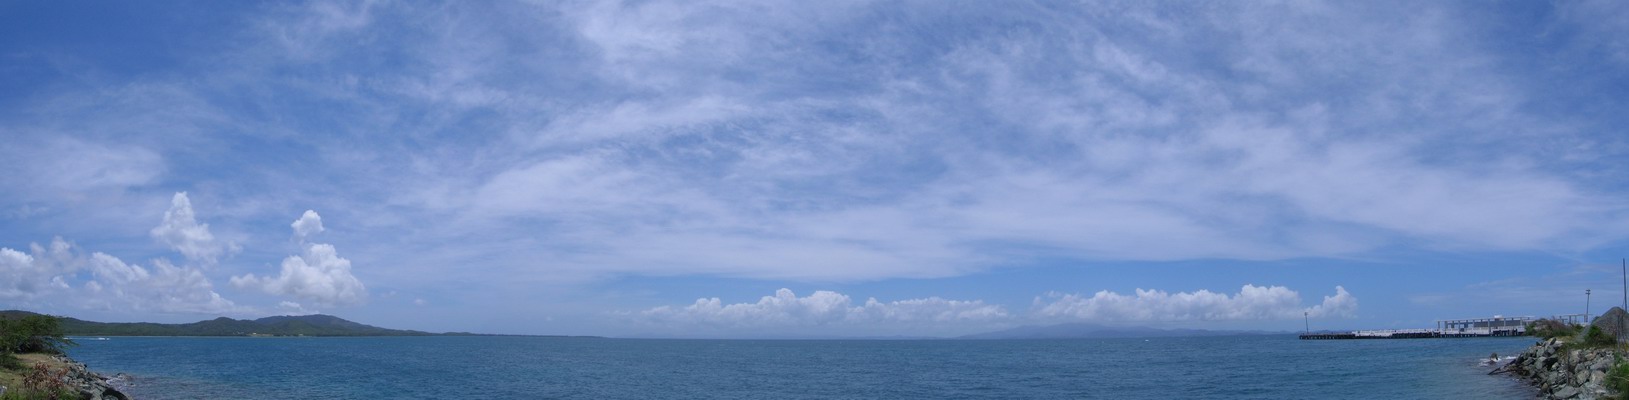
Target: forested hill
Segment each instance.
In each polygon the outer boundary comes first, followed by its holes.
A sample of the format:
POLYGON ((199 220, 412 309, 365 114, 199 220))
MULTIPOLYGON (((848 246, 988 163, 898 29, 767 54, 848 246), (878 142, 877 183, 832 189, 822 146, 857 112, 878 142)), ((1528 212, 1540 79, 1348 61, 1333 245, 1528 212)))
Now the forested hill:
MULTIPOLYGON (((299 316, 278 316, 249 320, 238 320, 224 317, 191 323, 177 324, 143 323, 108 323, 87 321, 65 317, 61 319, 61 325, 65 334, 72 336, 249 336, 258 335, 281 336, 427 336, 436 334, 418 331, 388 329, 357 323, 333 316, 320 314, 299 316)), ((29 311, 9 310, 0 312, 0 319, 14 319, 37 314, 29 311)))

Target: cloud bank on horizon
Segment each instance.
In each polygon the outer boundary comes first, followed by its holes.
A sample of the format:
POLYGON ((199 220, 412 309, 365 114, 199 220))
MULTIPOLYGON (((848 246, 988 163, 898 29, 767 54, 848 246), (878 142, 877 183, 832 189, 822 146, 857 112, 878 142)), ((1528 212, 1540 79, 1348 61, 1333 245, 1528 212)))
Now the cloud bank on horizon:
MULTIPOLYGON (((0 300, 51 310, 134 310, 136 316, 361 310, 383 322, 487 324, 457 309, 485 309, 527 317, 495 331, 617 334, 625 325, 788 327, 894 324, 904 333, 1037 320, 1190 321, 1288 321, 1306 314, 1361 319, 1348 288, 1365 295, 1365 311, 1412 312, 1389 299, 1431 299, 1491 281, 1517 292, 1570 292, 1629 240, 1629 135, 1623 135, 1629 6, 1607 1, 1504 5, 1394 3, 995 4, 647 2, 598 1, 527 3, 312 3, 117 6, 88 12, 50 3, 0 5, 0 104, 0 225, 0 300), (1361 262, 1417 266, 1419 285, 1310 271, 1305 266, 1361 262), (1480 281, 1428 271, 1459 256, 1540 261, 1543 270, 1484 269, 1480 281), (1258 276, 1148 273, 1175 264, 1210 262, 1302 270, 1258 276), (1294 289, 1330 288, 1336 292, 1309 306, 1294 289), (1091 268, 1089 279, 1063 283, 1059 269, 1091 268), (789 290, 749 302, 772 289, 818 289, 801 298, 789 290), (943 292, 922 291, 915 282, 944 282, 943 292), (96 12, 136 16, 107 23, 96 12)), ((406 325, 418 329, 467 330, 466 326, 406 325)))
POLYGON ((1168 293, 1156 290, 1136 290, 1134 297, 1103 290, 1090 297, 1053 293, 1035 299, 1033 309, 1026 313, 1014 313, 999 305, 934 297, 885 302, 870 298, 858 305, 846 294, 829 291, 818 291, 800 298, 792 290, 783 288, 752 303, 725 304, 718 298, 702 298, 687 306, 659 306, 629 315, 638 318, 638 322, 676 330, 662 333, 700 335, 736 332, 783 334, 790 332, 805 334, 856 330, 884 333, 939 331, 947 327, 972 329, 1019 324, 1050 324, 1086 321, 1115 324, 1184 321, 1235 321, 1289 319, 1298 317, 1351 318, 1357 311, 1357 298, 1338 285, 1334 296, 1325 296, 1320 304, 1303 308, 1297 292, 1281 286, 1262 287, 1248 284, 1232 295, 1201 290, 1189 293, 1168 293))

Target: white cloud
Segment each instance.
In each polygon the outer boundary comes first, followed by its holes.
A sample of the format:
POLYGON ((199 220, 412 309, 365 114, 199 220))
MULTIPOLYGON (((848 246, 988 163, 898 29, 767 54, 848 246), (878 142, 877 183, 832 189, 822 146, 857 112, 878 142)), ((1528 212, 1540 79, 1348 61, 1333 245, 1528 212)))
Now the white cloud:
MULTIPOLYGON (((453 215, 450 232, 516 232, 518 237, 478 243, 503 259, 493 265, 512 276, 546 264, 551 274, 530 275, 540 280, 623 274, 714 274, 755 278, 845 281, 962 275, 1036 256, 1133 261, 1214 258, 1253 260, 1364 255, 1399 246, 1460 250, 1522 250, 1588 246, 1626 231, 1589 223, 1596 219, 1622 220, 1624 203, 1580 185, 1518 149, 1498 146, 1474 150, 1476 164, 1441 159, 1439 140, 1472 135, 1452 125, 1470 119, 1493 133, 1536 127, 1520 116, 1521 93, 1486 74, 1478 56, 1442 38, 1440 14, 1422 13, 1378 26, 1361 22, 1375 13, 1361 6, 1307 5, 1217 7, 1193 18, 1249 18, 1250 26, 1197 22, 1179 30, 1185 17, 1132 7, 1128 20, 1105 21, 1093 13, 1060 13, 1031 32, 979 26, 953 41, 923 43, 888 33, 909 21, 871 21, 868 4, 813 9, 716 4, 703 7, 659 1, 566 8, 564 25, 589 46, 598 84, 637 95, 579 98, 542 123, 508 125, 520 150, 496 149, 480 173, 437 181, 445 199, 474 191, 469 200, 427 201, 432 213, 453 215), (1327 84, 1353 82, 1406 82, 1418 92, 1385 85, 1340 88, 1354 103, 1330 100, 1327 84), (1172 57, 1168 48, 1198 43, 1230 49, 1198 60, 1172 57), (812 42, 848 48, 832 66, 812 42), (1116 30, 1077 29, 1107 23, 1116 30), (1431 114, 1437 108, 1465 118, 1431 114)), ((471 75, 459 87, 504 86, 471 75)), ((998 20, 1042 9, 990 14, 998 20)), ((440 28, 470 34, 457 24, 440 28)))
POLYGON ((215 314, 242 312, 246 310, 215 292, 209 279, 197 268, 176 266, 163 259, 154 260, 151 268, 126 263, 115 257, 96 251, 88 259, 88 268, 95 279, 86 283, 87 289, 98 294, 81 300, 99 308, 176 313, 215 314))
POLYGON ((317 233, 323 232, 325 230, 322 224, 321 217, 313 210, 307 210, 300 217, 290 225, 299 241, 304 242, 306 238, 317 233))
POLYGON ((43 214, 51 211, 49 207, 39 206, 27 204, 24 204, 13 209, 4 212, 5 218, 11 219, 24 220, 34 216, 43 214))
POLYGON ((1285 287, 1245 285, 1233 295, 1205 291, 1171 293, 1155 290, 1137 290, 1135 295, 1124 295, 1103 290, 1090 297, 1052 293, 1035 299, 1035 307, 1026 313, 1012 314, 1002 306, 978 301, 951 300, 938 297, 882 302, 873 298, 857 305, 848 295, 830 291, 818 291, 802 297, 784 288, 755 302, 727 303, 718 298, 701 298, 689 305, 655 307, 631 314, 642 323, 685 333, 712 332, 727 335, 759 333, 788 334, 932 334, 985 331, 1023 323, 1042 324, 1083 321, 1117 324, 1128 323, 1242 321, 1300 319, 1304 313, 1316 318, 1354 318, 1358 300, 1339 285, 1335 295, 1324 297, 1321 303, 1305 307, 1299 294, 1285 287))
POLYGON ((1309 308, 1306 310, 1309 316, 1318 317, 1341 317, 1350 318, 1355 317, 1358 306, 1356 297, 1352 295, 1340 286, 1336 287, 1337 293, 1333 296, 1324 296, 1322 303, 1309 308))
MULTIPOLYGON (((7 248, 0 248, 0 298, 20 301, 39 300, 60 304, 73 304, 83 307, 107 310, 174 313, 215 314, 247 311, 214 292, 211 282, 197 267, 176 266, 163 259, 154 260, 151 267, 126 263, 118 258, 102 252, 94 252, 87 257, 77 253, 75 245, 57 236, 48 245, 30 244, 31 255, 7 248), (76 284, 83 290, 71 290, 76 284)), ((203 258, 199 249, 207 248, 212 241, 206 227, 196 223, 191 216, 191 209, 184 194, 177 194, 172 208, 166 215, 164 224, 153 230, 153 235, 163 241, 174 240, 173 246, 191 256, 203 258)))
POLYGON ((62 135, 46 135, 33 141, 26 135, 19 135, 21 139, 0 145, 0 157, 15 161, 15 170, 0 180, 15 191, 12 199, 27 200, 81 200, 85 195, 110 190, 117 191, 150 183, 159 177, 165 170, 161 157, 156 152, 141 146, 119 145, 86 141, 62 135))
POLYGON ((232 247, 217 241, 209 229, 208 224, 199 223, 186 192, 178 192, 173 196, 170 209, 165 212, 161 224, 150 231, 152 237, 182 253, 187 259, 207 266, 216 264, 219 258, 232 247))
POLYGON ((653 322, 708 325, 716 327, 745 328, 769 328, 835 325, 898 324, 949 324, 998 321, 1007 318, 1007 312, 1001 306, 985 304, 981 301, 948 300, 936 297, 888 302, 879 302, 873 298, 856 306, 847 295, 830 291, 817 291, 805 297, 798 297, 792 290, 781 288, 772 296, 766 296, 754 303, 725 304, 718 298, 704 298, 684 307, 662 306, 643 311, 639 315, 653 322))
POLYGON ((71 251, 72 245, 58 236, 47 246, 42 246, 36 243, 30 243, 30 254, 8 248, 0 248, 0 299, 25 301, 52 294, 68 287, 62 276, 74 274, 80 266, 71 251))
POLYGON ((278 304, 278 308, 283 315, 309 315, 318 313, 318 311, 306 309, 304 306, 296 302, 286 301, 282 301, 278 304))
POLYGON ((46 274, 38 268, 33 257, 27 254, 8 248, 0 248, 0 297, 10 300, 25 299, 36 295, 41 289, 40 280, 46 274))
POLYGON ((367 291, 363 283, 351 273, 351 260, 340 257, 333 245, 320 243, 305 243, 306 235, 321 231, 320 215, 308 210, 290 226, 301 239, 302 255, 285 257, 278 276, 257 277, 253 274, 231 277, 231 285, 242 288, 257 288, 267 293, 295 297, 324 307, 354 305, 363 302, 367 296, 367 291))
MULTIPOLYGON (((420 252, 347 248, 349 257, 395 268, 387 287, 436 283, 475 253, 489 261, 460 278, 482 283, 634 275, 692 275, 838 281, 967 275, 1000 265, 1030 265, 1030 258, 1103 260, 1238 259, 1345 256, 1407 257, 1408 250, 1567 250, 1623 240, 1625 209, 1619 187, 1580 181, 1606 165, 1558 165, 1533 142, 1571 143, 1569 117, 1527 106, 1569 85, 1520 85, 1523 71, 1504 68, 1486 46, 1465 46, 1457 35, 1480 31, 1445 4, 1405 13, 1361 3, 1220 4, 1199 7, 1033 8, 1004 4, 906 13, 889 3, 786 5, 644 1, 585 4, 312 4, 269 14, 247 31, 224 34, 245 49, 188 64, 225 74, 194 74, 189 67, 62 93, 0 122, 0 136, 37 139, 0 145, 0 159, 15 160, 20 173, 0 176, 9 191, 0 208, 50 207, 30 222, 64 215, 89 222, 70 201, 164 181, 223 186, 249 214, 323 195, 332 207, 385 221, 355 225, 367 235, 420 252), (233 155, 260 142, 323 149, 298 160, 233 155), (243 93, 284 100, 219 110, 207 104, 243 93), (400 193, 444 193, 431 201, 402 203, 400 193), (951 35, 899 34, 954 25, 951 35), (345 197, 306 189, 315 186, 346 188, 345 197), (275 118, 290 111, 312 116, 295 121, 275 118), (437 221, 437 229, 408 229, 424 221, 437 221), (391 49, 386 66, 372 49, 391 49), (1516 133, 1539 138, 1505 143, 1516 133)), ((1586 32, 1622 32, 1622 8, 1602 2, 1564 13, 1612 25, 1586 32)), ((1621 159, 1605 146, 1578 146, 1564 155, 1621 159)), ((324 267, 302 247, 297 261, 317 277, 324 267)), ((300 240, 321 231, 303 216, 293 226, 300 240)), ((1623 54, 1622 40, 1584 42, 1623 54)), ((280 277, 248 278, 260 289, 280 277)))
POLYGON ((1182 321, 1268 320, 1300 318, 1305 313, 1320 317, 1354 317, 1358 301, 1342 287, 1336 286, 1336 296, 1325 296, 1321 304, 1311 307, 1302 307, 1299 293, 1282 286, 1257 286, 1246 284, 1236 293, 1231 295, 1203 290, 1173 293, 1163 291, 1137 289, 1134 296, 1101 290, 1090 297, 1071 294, 1053 294, 1035 299, 1034 317, 1046 320, 1126 321, 1131 322, 1182 321))

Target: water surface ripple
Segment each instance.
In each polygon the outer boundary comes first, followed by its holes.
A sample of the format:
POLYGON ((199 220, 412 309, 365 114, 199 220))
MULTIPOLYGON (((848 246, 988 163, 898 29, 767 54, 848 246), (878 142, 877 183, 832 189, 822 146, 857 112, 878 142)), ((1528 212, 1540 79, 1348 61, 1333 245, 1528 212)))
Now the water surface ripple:
POLYGON ((236 338, 117 337, 104 341, 84 340, 70 355, 102 373, 126 372, 137 377, 128 392, 140 399, 263 398, 572 398, 597 399, 670 398, 750 399, 781 398, 1078 398, 1133 399, 1202 398, 1225 399, 1292 398, 1435 398, 1528 399, 1535 391, 1508 377, 1488 376, 1476 362, 1492 353, 1514 354, 1535 341, 1531 338, 1302 341, 1288 335, 1257 336, 1132 339, 1033 340, 661 340, 506 337, 236 338))

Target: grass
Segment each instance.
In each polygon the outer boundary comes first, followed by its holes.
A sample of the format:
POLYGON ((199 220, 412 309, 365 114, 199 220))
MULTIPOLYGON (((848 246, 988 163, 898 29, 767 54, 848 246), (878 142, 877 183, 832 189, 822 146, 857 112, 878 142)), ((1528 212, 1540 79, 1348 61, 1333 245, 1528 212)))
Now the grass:
POLYGON ((1624 399, 1629 396, 1629 363, 1620 356, 1615 358, 1613 367, 1608 370, 1605 386, 1611 391, 1617 394, 1619 399, 1624 399))
POLYGON ((39 353, 15 354, 19 368, 8 368, 0 369, 0 384, 7 388, 5 394, 0 396, 0 400, 35 400, 58 399, 79 399, 78 394, 66 387, 52 382, 57 382, 55 374, 68 369, 69 365, 49 355, 39 353))

